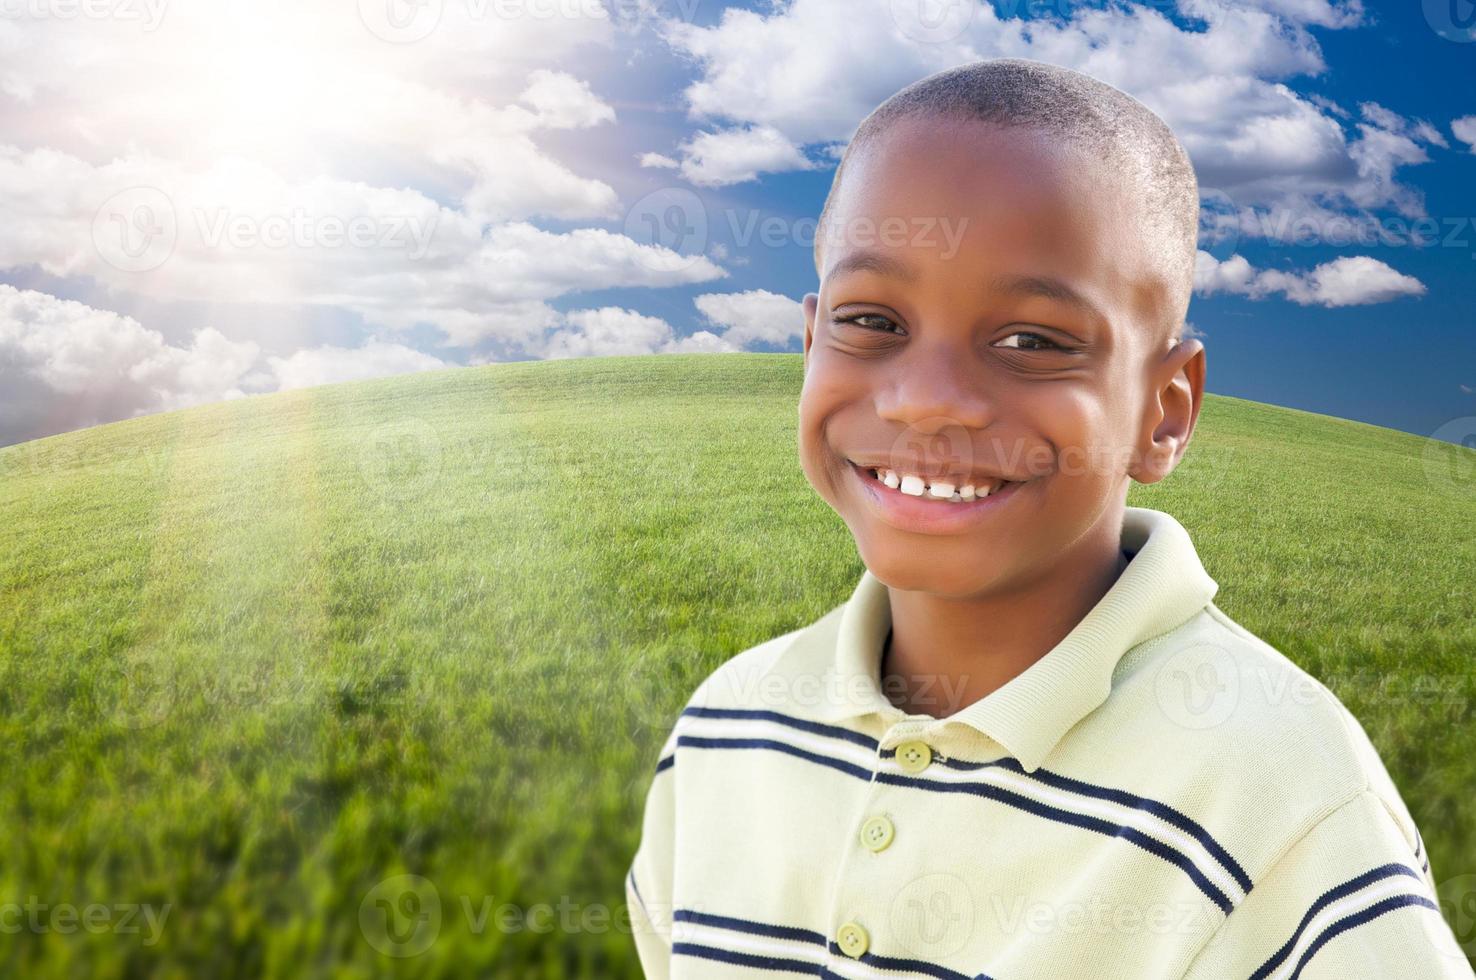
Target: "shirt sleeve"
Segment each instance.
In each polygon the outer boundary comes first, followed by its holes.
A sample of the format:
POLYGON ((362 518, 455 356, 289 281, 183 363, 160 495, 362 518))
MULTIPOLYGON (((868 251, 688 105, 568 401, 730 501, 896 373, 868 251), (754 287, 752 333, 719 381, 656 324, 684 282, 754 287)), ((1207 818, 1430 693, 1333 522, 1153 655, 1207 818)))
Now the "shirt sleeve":
POLYGON ((1320 820, 1283 853, 1211 935, 1189 966, 1183 980, 1247 977, 1257 980, 1358 980, 1380 976, 1425 980, 1474 980, 1471 966, 1442 915, 1428 861, 1416 828, 1404 825, 1374 792, 1364 789, 1320 820))
POLYGON ((675 733, 674 729, 660 753, 646 798, 640 842, 625 879, 625 888, 633 935, 643 974, 650 980, 668 980, 671 970, 671 927, 674 829, 674 774, 673 769, 675 733))

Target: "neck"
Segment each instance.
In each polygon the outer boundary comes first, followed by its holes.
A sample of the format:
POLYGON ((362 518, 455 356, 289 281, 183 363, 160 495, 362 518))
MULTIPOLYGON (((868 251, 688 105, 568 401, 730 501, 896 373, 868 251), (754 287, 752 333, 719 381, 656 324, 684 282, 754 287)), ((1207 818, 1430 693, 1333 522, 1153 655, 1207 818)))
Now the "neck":
POLYGON ((1008 590, 962 598, 888 588, 892 626, 884 647, 881 668, 884 692, 892 703, 907 713, 946 717, 979 700, 1010 681, 1054 648, 1108 591, 1128 562, 1120 547, 1121 523, 1104 520, 1061 557, 1052 570, 1034 581, 1008 590))

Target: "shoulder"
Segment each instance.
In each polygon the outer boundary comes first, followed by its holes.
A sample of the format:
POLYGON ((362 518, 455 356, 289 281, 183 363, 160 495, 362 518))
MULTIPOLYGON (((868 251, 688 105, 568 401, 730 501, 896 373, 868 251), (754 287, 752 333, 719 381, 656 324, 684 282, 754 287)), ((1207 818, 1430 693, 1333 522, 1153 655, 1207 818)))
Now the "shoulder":
POLYGON ((1379 754, 1362 725, 1327 686, 1212 603, 1177 629, 1143 644, 1126 655, 1113 679, 1114 722, 1158 769, 1138 777, 1163 782, 1177 799, 1192 801, 1206 823, 1218 825, 1239 842, 1251 868, 1268 866, 1279 851, 1360 794, 1376 798, 1412 849, 1419 847, 1416 828, 1379 754))

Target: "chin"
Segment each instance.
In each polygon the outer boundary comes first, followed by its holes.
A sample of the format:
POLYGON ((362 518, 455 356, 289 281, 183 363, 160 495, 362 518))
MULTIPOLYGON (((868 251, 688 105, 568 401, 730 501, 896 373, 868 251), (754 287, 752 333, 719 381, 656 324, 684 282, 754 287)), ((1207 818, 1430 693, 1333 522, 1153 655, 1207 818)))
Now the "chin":
POLYGON ((962 597, 977 594, 1000 581, 997 565, 992 568, 980 560, 981 549, 961 539, 947 540, 919 535, 914 542, 897 540, 877 541, 857 536, 858 550, 864 564, 874 577, 892 589, 962 597))

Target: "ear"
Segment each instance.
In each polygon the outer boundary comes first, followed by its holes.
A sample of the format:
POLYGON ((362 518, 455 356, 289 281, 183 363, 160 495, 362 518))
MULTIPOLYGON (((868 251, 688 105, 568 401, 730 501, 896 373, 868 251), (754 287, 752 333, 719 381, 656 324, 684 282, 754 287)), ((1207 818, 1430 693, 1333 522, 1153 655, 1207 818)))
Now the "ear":
POLYGON ((1139 439, 1137 459, 1128 475, 1137 482, 1147 484, 1159 482, 1171 473, 1182 458, 1192 435, 1202 403, 1205 374, 1205 348, 1198 339, 1179 340, 1150 370, 1150 393, 1139 439))
POLYGON ((804 374, 808 369, 809 353, 813 339, 814 322, 818 305, 818 293, 806 293, 802 300, 804 315, 803 360, 804 374))

